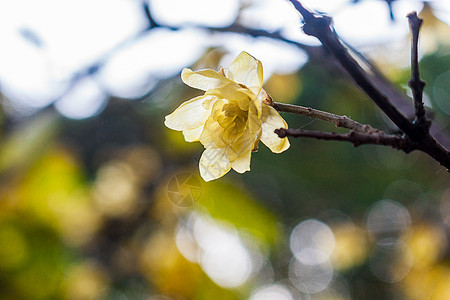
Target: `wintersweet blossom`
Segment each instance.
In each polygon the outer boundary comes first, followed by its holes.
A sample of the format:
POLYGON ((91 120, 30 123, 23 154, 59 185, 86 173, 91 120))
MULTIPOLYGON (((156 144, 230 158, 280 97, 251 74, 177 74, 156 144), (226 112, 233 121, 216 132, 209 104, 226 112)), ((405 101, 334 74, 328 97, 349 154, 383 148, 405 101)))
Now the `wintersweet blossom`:
POLYGON ((287 124, 279 114, 270 104, 271 100, 267 93, 262 89, 263 79, 263 70, 261 62, 245 52, 241 52, 231 64, 228 69, 221 68, 219 72, 209 69, 195 71, 185 68, 182 72, 181 77, 184 83, 192 87, 205 91, 204 95, 193 98, 183 103, 171 114, 165 117, 165 125, 169 128, 183 132, 186 142, 200 141, 205 148, 199 163, 200 174, 205 181, 214 180, 224 175, 232 168, 240 174, 250 170, 251 151, 256 151, 260 140, 274 153, 280 153, 288 149, 290 145, 287 138, 280 138, 273 131, 279 128, 287 128, 287 124))

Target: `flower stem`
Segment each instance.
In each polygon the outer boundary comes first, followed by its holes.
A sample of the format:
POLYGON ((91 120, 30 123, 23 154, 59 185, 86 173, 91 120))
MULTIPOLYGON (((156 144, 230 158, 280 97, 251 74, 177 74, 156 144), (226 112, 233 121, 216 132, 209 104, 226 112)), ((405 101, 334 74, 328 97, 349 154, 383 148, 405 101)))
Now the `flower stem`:
POLYGON ((342 116, 319 110, 308 107, 305 107, 296 105, 274 102, 273 107, 278 111, 291 113, 325 121, 332 123, 337 127, 346 128, 357 132, 364 133, 374 134, 378 133, 378 134, 383 132, 367 124, 362 124, 349 118, 346 115, 342 116))

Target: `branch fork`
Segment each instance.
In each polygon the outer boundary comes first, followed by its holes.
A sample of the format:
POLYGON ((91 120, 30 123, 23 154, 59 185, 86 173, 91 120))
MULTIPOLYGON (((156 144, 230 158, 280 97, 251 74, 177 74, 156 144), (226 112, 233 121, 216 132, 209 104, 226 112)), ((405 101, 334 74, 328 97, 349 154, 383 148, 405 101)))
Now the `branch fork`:
POLYGON ((278 129, 274 131, 281 137, 291 136, 296 137, 306 137, 327 140, 346 141, 352 143, 355 147, 364 144, 386 145, 408 153, 414 150, 419 150, 429 155, 450 171, 450 152, 438 142, 430 132, 431 121, 427 119, 423 101, 423 91, 425 84, 420 78, 419 74, 418 53, 418 40, 420 28, 423 20, 417 17, 417 13, 413 12, 408 17, 412 35, 411 58, 411 78, 408 83, 413 94, 415 117, 412 122, 396 108, 385 94, 373 84, 368 73, 363 68, 348 52, 347 48, 337 35, 332 26, 332 19, 327 16, 314 14, 306 8, 297 0, 289 0, 303 17, 304 22, 303 31, 307 34, 315 37, 321 41, 323 47, 330 52, 359 87, 386 115, 404 134, 400 135, 391 135, 367 125, 361 124, 345 116, 338 116, 330 113, 288 104, 274 103, 273 107, 279 111, 293 113, 327 121, 332 123, 339 127, 348 128, 349 132, 345 134, 295 129, 278 129))

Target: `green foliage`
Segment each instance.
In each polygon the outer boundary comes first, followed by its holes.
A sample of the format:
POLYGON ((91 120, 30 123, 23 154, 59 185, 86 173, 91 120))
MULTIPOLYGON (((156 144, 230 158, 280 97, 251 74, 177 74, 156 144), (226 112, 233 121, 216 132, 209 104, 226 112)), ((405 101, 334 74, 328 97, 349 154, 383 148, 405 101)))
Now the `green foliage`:
MULTIPOLYGON (((230 173, 220 180, 201 184, 201 195, 196 203, 188 207, 177 206, 168 197, 168 182, 178 173, 198 174, 198 161, 202 148, 200 144, 186 143, 179 132, 170 131, 163 126, 164 117, 183 101, 193 97, 197 91, 184 87, 178 77, 161 82, 153 91, 137 102, 112 99, 103 113, 88 120, 76 121, 61 118, 54 113, 40 112, 31 118, 18 121, 9 120, 0 110, 0 299, 192 299, 199 300, 222 299, 248 299, 253 292, 273 282, 287 287, 295 299, 447 299, 449 294, 448 245, 446 237, 450 223, 450 179, 441 167, 420 153, 405 154, 392 149, 373 146, 354 147, 346 143, 290 138, 291 149, 277 156, 261 144, 257 153, 252 154, 251 171, 244 174, 230 173), (334 273, 332 282, 324 292, 308 295, 293 285, 289 263, 295 259, 289 245, 293 228, 311 217, 324 223, 333 233, 335 247, 329 261, 334 273), (252 270, 242 284, 228 287, 208 274, 205 246, 191 222, 195 216, 211 220, 211 224, 224 227, 251 257, 252 270), (381 211, 390 217, 370 227, 369 216, 383 200, 393 201, 407 217, 400 215, 389 216, 390 210, 381 211), (407 267, 404 277, 392 282, 379 274, 396 275, 407 267), (386 242, 391 246, 383 257, 386 242), (405 226, 396 231, 390 227, 405 226), (382 268, 378 274, 372 270, 382 268)), ((309 61, 295 74, 276 74, 267 83, 266 89, 275 99, 349 116, 358 121, 382 128, 389 128, 373 104, 351 82, 321 61, 309 61), (300 86, 286 92, 289 85, 300 86)), ((424 54, 420 66, 435 120, 449 133, 450 56, 442 44, 440 49, 424 54)), ((330 124, 284 113, 284 117, 291 128, 341 132, 330 124)), ((389 65, 390 78, 402 89, 410 78, 409 70, 379 59, 379 66, 389 65)), ((211 49, 197 62, 198 66, 216 67, 224 51, 211 49)), ((208 246, 216 250, 214 237, 208 246)))

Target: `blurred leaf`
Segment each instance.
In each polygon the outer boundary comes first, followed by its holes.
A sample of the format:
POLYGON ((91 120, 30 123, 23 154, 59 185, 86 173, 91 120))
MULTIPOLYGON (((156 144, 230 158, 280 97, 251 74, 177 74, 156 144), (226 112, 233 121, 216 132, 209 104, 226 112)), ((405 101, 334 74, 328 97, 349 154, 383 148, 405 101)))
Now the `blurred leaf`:
POLYGON ((60 129, 59 116, 55 113, 48 112, 37 116, 29 122, 23 124, 17 128, 7 137, 1 141, 0 139, 0 173, 8 169, 13 168, 22 167, 28 164, 38 157, 43 150, 47 148, 49 144, 55 137, 60 129))
POLYGON ((173 237, 173 233, 169 231, 161 230, 150 237, 142 251, 140 257, 141 267, 144 273, 147 277, 157 288, 158 292, 171 296, 177 297, 181 296, 186 299, 198 300, 221 299, 239 299, 233 291, 223 289, 212 282, 201 269, 199 265, 190 262, 183 257, 178 250, 173 237))
POLYGON ((60 233, 65 240, 69 243, 78 244, 86 242, 98 228, 100 223, 100 217, 97 211, 95 211, 88 197, 83 176, 77 161, 67 149, 60 147, 52 148, 32 166, 19 185, 7 195, 7 200, 15 204, 18 210, 25 212, 60 233))
POLYGON ((302 87, 302 82, 297 73, 290 74, 272 74, 265 84, 264 88, 271 96, 275 102, 292 103, 297 97, 301 93, 302 87))
POLYGON ((450 28, 448 24, 442 21, 438 18, 435 15, 431 5, 425 2, 423 8, 419 15, 424 21, 421 29, 420 38, 420 48, 424 49, 426 53, 436 52, 447 49, 450 44, 449 35, 450 37, 450 28))
POLYGON ((60 284, 63 279, 65 270, 73 259, 54 232, 34 221, 25 214, 10 214, 1 218, 0 223, 0 242, 2 246, 0 253, 2 262, 0 265, 0 289, 3 295, 7 295, 7 299, 60 299, 61 288, 60 284))
POLYGON ((197 205, 204 207, 212 218, 222 220, 230 223, 235 226, 240 230, 244 230, 269 243, 273 246, 280 242, 282 236, 281 227, 279 226, 277 217, 272 213, 260 204, 248 193, 224 181, 218 181, 211 183, 206 183, 203 187, 202 195, 197 205))

